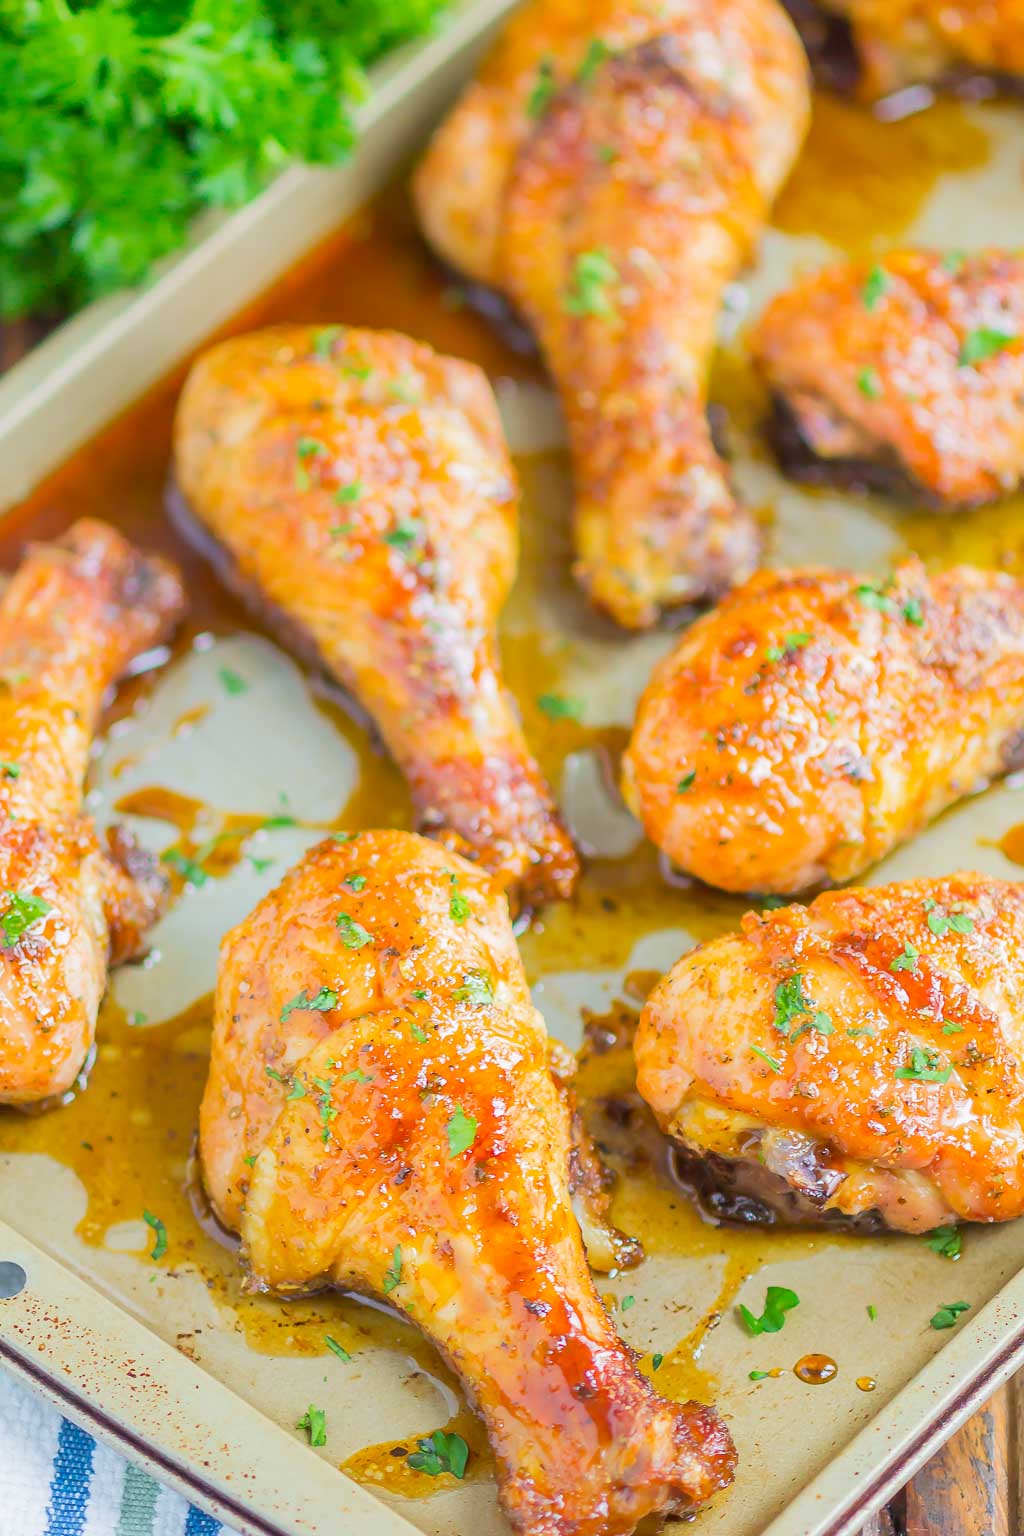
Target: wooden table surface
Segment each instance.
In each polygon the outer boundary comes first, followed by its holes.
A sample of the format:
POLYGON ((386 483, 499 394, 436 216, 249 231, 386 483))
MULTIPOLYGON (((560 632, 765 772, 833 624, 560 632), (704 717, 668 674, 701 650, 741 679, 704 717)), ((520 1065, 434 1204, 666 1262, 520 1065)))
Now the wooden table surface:
MULTIPOLYGON (((942 1452, 932 1459, 891 1504, 863 1528, 862 1536, 1024 1536, 1024 1376, 1023 1372, 955 1435, 942 1452)), ((0 326, 0 373, 7 369, 51 328, 45 323, 0 326)))

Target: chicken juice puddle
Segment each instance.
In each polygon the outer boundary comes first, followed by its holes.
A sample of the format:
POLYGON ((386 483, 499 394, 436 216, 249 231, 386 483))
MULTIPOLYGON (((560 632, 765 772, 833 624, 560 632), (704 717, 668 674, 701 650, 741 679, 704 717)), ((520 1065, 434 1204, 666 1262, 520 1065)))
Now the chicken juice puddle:
MULTIPOLYGON (((388 192, 224 329, 228 335, 278 320, 341 321, 398 328, 482 365, 515 407, 539 418, 541 429, 518 462, 524 489, 521 569, 503 624, 504 669, 538 760, 555 786, 574 777, 587 788, 571 818, 589 857, 577 898, 538 914, 520 942, 531 983, 559 975, 627 971, 638 944, 670 931, 701 941, 732 928, 749 903, 668 879, 652 847, 632 835, 610 789, 639 684, 672 639, 667 633, 627 638, 590 612, 569 578, 568 477, 555 406, 535 357, 502 341, 424 252, 403 194, 388 192)), ((0 1109, 0 1204, 22 1156, 47 1157, 73 1174, 86 1198, 76 1238, 92 1251, 112 1247, 163 1285, 184 1272, 198 1273, 217 1310, 216 1326, 236 1332, 256 1355, 324 1361, 382 1350, 436 1382, 456 1404, 409 1434, 354 1451, 341 1463, 349 1476, 402 1497, 419 1498, 455 1485, 408 1464, 420 1437, 440 1427, 470 1444, 470 1476, 491 1465, 478 1424, 465 1413, 450 1373, 415 1327, 379 1306, 335 1294, 285 1302, 244 1294, 236 1258, 194 1198, 189 1165, 208 1061, 211 1002, 204 996, 166 1022, 146 1023, 108 998, 101 1015, 96 1056, 86 1087, 62 1107, 32 1116, 0 1109)), ((711 1401, 727 1383, 706 1368, 706 1349, 745 1281, 768 1265, 841 1245, 855 1252, 878 1239, 717 1227, 704 1221, 674 1177, 664 1144, 635 1099, 628 1036, 644 988, 637 984, 627 998, 589 1014, 578 1095, 616 1177, 611 1216, 644 1244, 648 1266, 596 1282, 646 1372, 667 1396, 711 1401), (666 1260, 713 1260, 715 1284, 669 1296, 661 1280, 645 1302, 646 1277, 666 1260)), ((958 105, 942 104, 907 124, 880 125, 858 108, 822 99, 808 149, 776 213, 776 230, 815 235, 860 255, 901 236, 940 175, 974 169, 986 159, 987 141, 958 105), (834 177, 836 144, 856 151, 857 174, 834 177), (887 193, 879 197, 878 165, 885 165, 887 193)), ((174 410, 184 367, 157 386, 7 516, 0 534, 0 560, 12 566, 25 539, 52 537, 81 515, 102 515, 140 543, 173 556, 184 568, 191 614, 174 652, 179 661, 200 636, 264 632, 218 583, 206 562, 177 536, 162 512, 174 410)), ((169 823, 184 864, 171 868, 180 905, 196 898, 190 864, 212 882, 230 877, 262 819, 213 808, 168 784, 126 794, 122 810, 169 823)), ((1024 541, 1023 501, 959 518, 902 517, 900 535, 932 563, 966 558, 1017 568, 1024 541)), ((411 824, 408 797, 400 777, 363 729, 331 696, 319 705, 357 757, 356 785, 340 820, 347 828, 411 824)), ((755 403, 742 370, 720 367, 713 392, 726 410, 746 419, 755 403)), ((121 692, 112 719, 124 719, 146 696, 151 682, 141 678, 121 692)), ((174 1334, 183 1353, 202 1359, 203 1340, 185 1326, 174 1334)), ((298 1399, 281 1411, 290 1428, 306 1406, 298 1399)), ((199 721, 182 715, 183 733, 199 721)))

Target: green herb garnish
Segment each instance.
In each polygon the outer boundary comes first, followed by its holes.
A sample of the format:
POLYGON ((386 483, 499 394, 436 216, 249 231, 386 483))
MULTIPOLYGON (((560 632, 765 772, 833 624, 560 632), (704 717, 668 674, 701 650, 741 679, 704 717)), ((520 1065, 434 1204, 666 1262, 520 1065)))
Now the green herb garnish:
POLYGON ((795 1292, 785 1287, 769 1286, 767 1290, 763 1313, 758 1318, 743 1304, 738 1307, 739 1314, 748 1332, 753 1335, 780 1332, 784 1325, 786 1313, 799 1305, 799 1299, 795 1292))
POLYGON ((1017 333, 991 327, 979 327, 969 332, 964 339, 958 355, 958 364, 962 367, 973 366, 1002 352, 1018 339, 1017 333))
POLYGON ((154 1245, 150 1252, 149 1257, 156 1262, 166 1253, 168 1245, 166 1229, 164 1222, 149 1211, 144 1210, 143 1215, 144 1222, 150 1227, 154 1234, 154 1245))
POLYGON ((781 1066, 779 1062, 765 1051, 757 1046, 751 1046, 750 1049, 752 1053, 764 1060, 771 1069, 777 1073, 781 1072, 781 1066))
POLYGON ((930 1326, 937 1331, 952 1328, 961 1314, 970 1309, 970 1304, 962 1301, 950 1304, 943 1304, 930 1320, 930 1326))
POLYGON ((230 696, 237 696, 248 692, 249 684, 241 675, 229 668, 220 668, 219 673, 219 679, 226 693, 230 696))
POLYGON ((473 1146, 479 1125, 475 1117, 467 1115, 460 1106, 456 1106, 446 1125, 446 1130, 449 1152, 449 1157, 456 1157, 473 1146))
POLYGON ((695 781, 696 775, 695 771, 690 771, 679 780, 676 787, 676 791, 679 795, 685 793, 693 787, 695 781))
POLYGON ((865 367, 860 370, 857 380, 857 385, 860 393, 870 400, 876 401, 882 397, 884 390, 880 377, 876 369, 872 367, 865 367))
POLYGON ((605 251, 596 249, 579 253, 574 260, 570 284, 564 300, 564 307, 569 314, 576 316, 612 317, 616 313, 607 291, 609 286, 618 281, 619 272, 605 251))
POLYGON ((896 1068, 895 1075, 896 1079, 928 1082, 940 1084, 947 1082, 952 1074, 952 1066, 948 1064, 942 1068, 940 1055, 937 1051, 924 1047, 915 1046, 911 1053, 910 1064, 896 1068))
POLYGON ((556 86, 553 61, 550 57, 544 57, 538 67, 537 76, 526 102, 526 114, 536 121, 545 115, 555 94, 556 86))
POLYGON ((962 1249, 962 1234, 959 1227, 952 1225, 937 1227, 925 1236, 925 1242, 926 1246, 944 1258, 954 1261, 961 1257, 962 1249))
POLYGON ((3 948, 9 949, 16 945, 30 928, 48 914, 52 909, 52 904, 43 898, 28 893, 9 891, 7 895, 7 908, 0 920, 0 927, 4 935, 3 948))
POLYGON ((494 991, 492 978, 487 972, 477 969, 466 972, 462 984, 452 992, 453 1000, 467 1002, 477 1005, 490 1006, 494 1001, 494 991))
POLYGON ((884 294, 888 291, 891 285, 891 280, 884 268, 876 264, 869 273, 862 290, 862 297, 865 307, 870 311, 875 310, 884 294))
POLYGON ((919 956, 919 950, 907 940, 902 952, 891 961, 889 969, 894 972, 915 972, 919 956))
POLYGON ((417 1440, 418 1450, 408 1455, 407 1464, 412 1469, 421 1471, 431 1476, 438 1476, 447 1473, 459 1480, 464 1478, 469 1455, 468 1443, 458 1434, 437 1430, 430 1437, 417 1440))
POLYGON ((324 1341, 328 1349, 344 1362, 350 1362, 352 1358, 351 1354, 336 1340, 330 1336, 325 1336, 324 1341))
POLYGON ((396 1288, 401 1281, 402 1273, 402 1255, 400 1246, 396 1245, 393 1251, 392 1261, 384 1276, 382 1287, 384 1294, 388 1294, 396 1288))
POLYGON ((584 705, 581 699, 549 693, 540 695, 536 701, 539 709, 552 720, 558 720, 569 719, 579 721, 582 717, 584 705))
POLYGON ((326 1414, 325 1410, 310 1405, 305 1414, 297 1421, 296 1428, 307 1430, 310 1447, 320 1447, 326 1445, 326 1414))
POLYGON ((280 1016, 280 1022, 285 1023, 293 1012, 300 1011, 328 1012, 335 1008, 338 1002, 338 993, 324 986, 311 998, 305 988, 283 1006, 280 1016))
POLYGON ((348 913, 341 911, 336 918, 336 925, 339 931, 343 945, 348 949, 357 950, 373 943, 372 935, 348 913))

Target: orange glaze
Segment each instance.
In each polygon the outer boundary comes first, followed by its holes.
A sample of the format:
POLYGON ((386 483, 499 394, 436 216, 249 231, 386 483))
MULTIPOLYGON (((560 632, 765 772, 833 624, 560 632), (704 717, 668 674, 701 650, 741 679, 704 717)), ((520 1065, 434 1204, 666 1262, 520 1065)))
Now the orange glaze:
POLYGON ((852 1216, 876 1210, 892 1228, 918 1232, 955 1220, 1002 1221, 1024 1214, 1024 1057, 1020 1026, 1024 1013, 1024 890, 1017 884, 969 874, 821 895, 809 906, 746 915, 740 933, 698 948, 679 962, 647 1002, 637 1037, 638 1086, 663 1128, 693 1149, 776 1166, 768 1154, 771 1130, 786 1132, 790 1150, 803 1144, 806 1154, 793 1157, 791 1179, 810 1181, 817 1206, 852 1216))
POLYGON ((838 1366, 831 1357, 817 1353, 810 1353, 798 1360, 793 1368, 793 1374, 807 1384, 815 1385, 824 1384, 834 1379, 838 1374, 838 1366))
POLYGON ((579 867, 498 672, 494 624, 514 578, 518 539, 518 492, 492 393, 481 371, 392 332, 291 326, 270 328, 221 344, 202 355, 185 385, 176 422, 175 475, 190 509, 232 561, 227 577, 279 614, 289 645, 306 646, 367 709, 409 782, 423 827, 482 861, 530 903, 571 894, 579 867))
POLYGON ((804 278, 769 304, 749 339, 754 361, 773 397, 783 403, 815 476, 875 478, 942 508, 978 506, 1016 490, 1024 477, 1024 262, 1018 253, 990 248, 970 255, 899 248, 878 260, 831 265, 804 278))
POLYGON ((855 878, 948 805, 1011 767, 1024 716, 1024 585, 1007 575, 960 566, 929 578, 918 561, 907 561, 885 583, 862 574, 813 568, 760 572, 687 631, 655 670, 642 698, 623 765, 623 792, 653 841, 685 872, 727 890, 787 894, 855 878))
POLYGON ((749 255, 805 133, 809 107, 806 61, 790 24, 775 0, 677 0, 654 9, 642 0, 535 0, 517 12, 435 138, 415 178, 415 196, 426 236, 449 263, 507 293, 536 331, 560 391, 571 440, 575 483, 576 573, 593 600, 624 626, 647 628, 667 605, 713 597, 756 566, 757 526, 735 500, 705 419, 707 374, 723 290, 749 255), (550 85, 538 106, 538 78, 550 85))
POLYGON ((211 1072, 200 1115, 200 1155, 206 1184, 218 1216, 240 1235, 254 1282, 283 1295, 329 1283, 382 1296, 417 1322, 453 1363, 483 1417, 496 1455, 500 1498, 514 1528, 540 1536, 608 1536, 632 1530, 646 1513, 685 1511, 731 1481, 735 1451, 714 1410, 659 1399, 618 1337, 594 1289, 570 1196, 570 1116, 514 943, 506 900, 478 869, 426 840, 402 832, 368 832, 322 842, 224 941, 217 993, 211 1072))

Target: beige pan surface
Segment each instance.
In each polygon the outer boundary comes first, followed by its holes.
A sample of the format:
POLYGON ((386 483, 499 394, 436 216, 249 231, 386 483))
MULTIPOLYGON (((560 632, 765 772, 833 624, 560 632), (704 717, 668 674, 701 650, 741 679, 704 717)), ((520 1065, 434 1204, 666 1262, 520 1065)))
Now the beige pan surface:
MULTIPOLYGON (((217 941, 326 827, 407 823, 405 789, 353 721, 217 591, 199 562, 186 556, 194 622, 167 665, 120 702, 93 771, 95 813, 126 820, 154 851, 174 850, 183 885, 146 965, 116 975, 88 1088, 45 1118, 0 1113, 0 1257, 25 1269, 27 1285, 0 1306, 0 1351, 17 1368, 101 1433, 129 1433, 131 1452, 248 1531, 503 1533, 485 1445, 450 1376, 412 1329, 379 1309, 334 1296, 285 1305, 242 1297, 236 1264, 189 1193, 190 1143, 205 1070, 217 941), (466 1482, 427 1478, 406 1466, 417 1437, 443 1425, 460 1429, 472 1447, 466 1482), (328 1446, 312 1452, 294 1425, 311 1402, 327 1410, 328 1446), (147 1211, 166 1225, 168 1252, 154 1262, 147 1211)), ((969 1231, 956 1264, 914 1240, 722 1231, 702 1223, 653 1162, 620 1148, 616 1219, 645 1242, 646 1262, 600 1284, 622 1331, 667 1394, 713 1398, 728 1417, 742 1456, 735 1488, 698 1516, 697 1527, 729 1536, 801 1536, 852 1529, 1024 1354, 1024 1225, 969 1231), (782 1334, 749 1339, 735 1318, 739 1300, 759 1311, 767 1284, 790 1285, 801 1297, 782 1334), (972 1307, 953 1333, 928 1327, 938 1306, 962 1299, 972 1307), (836 1367, 803 1367, 804 1381, 792 1367, 818 1354, 836 1367)), ((258 316, 391 323, 484 363, 495 380, 525 490, 523 571, 504 623, 505 664, 533 739, 591 862, 577 904, 548 911, 521 940, 539 1004, 553 1032, 578 1048, 585 1020, 604 1049, 585 1060, 580 1081, 589 1102, 629 1092, 628 1025, 651 978, 693 943, 734 925, 743 903, 670 883, 606 783, 639 690, 669 635, 625 639, 590 616, 566 578, 568 481, 557 408, 538 366, 497 341, 417 248, 402 201, 390 194, 260 307, 258 316), (552 693, 577 702, 579 718, 550 719, 537 700, 552 693)), ((915 236, 944 246, 1018 241, 1024 213, 1018 109, 945 107, 884 129, 851 109, 822 102, 811 141, 751 280, 733 293, 715 394, 729 407, 739 483, 770 520, 772 560, 824 559, 879 570, 909 546, 936 564, 963 557, 1019 569, 1024 562, 1024 506, 945 521, 850 497, 806 494, 779 480, 752 431, 761 407, 733 338, 771 290, 833 248, 865 250, 915 236)), ((127 401, 110 377, 125 340, 153 379, 198 339, 179 307, 189 291, 173 273, 149 292, 105 353, 102 325, 91 332, 86 363, 58 336, 49 397, 37 369, 24 376, 27 404, 3 444, 10 499, 58 464, 80 431, 45 441, 48 397, 65 411, 103 390, 106 415, 127 401)), ((86 508, 182 555, 160 513, 174 387, 166 385, 12 519, 0 552, 7 561, 29 529, 51 530, 86 508)), ((872 874, 875 880, 974 867, 1013 877, 1024 854, 1024 799, 1010 782, 965 804, 872 874)), ((329 181, 339 214, 350 210, 415 142, 428 109, 438 110, 464 60, 377 119, 361 161, 329 181)), ((270 275, 325 232, 324 206, 297 178, 288 210, 273 198, 249 217, 270 275)), ((247 295, 245 247, 224 228, 206 268, 214 288, 194 295, 205 332, 247 295)), ((460 11, 460 42, 502 7, 471 6, 460 11)))

